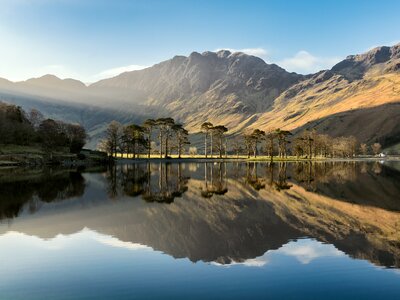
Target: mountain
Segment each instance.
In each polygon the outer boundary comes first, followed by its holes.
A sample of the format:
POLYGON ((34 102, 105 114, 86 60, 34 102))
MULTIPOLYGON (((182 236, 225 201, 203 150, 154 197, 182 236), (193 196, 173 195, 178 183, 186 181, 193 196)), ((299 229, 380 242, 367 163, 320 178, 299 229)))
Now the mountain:
POLYGON ((233 128, 253 115, 268 110, 272 105, 275 98, 285 90, 294 84, 302 80, 304 76, 294 73, 290 73, 274 64, 267 64, 260 58, 242 53, 233 53, 229 51, 223 50, 216 53, 210 52, 199 53, 194 52, 187 57, 183 56, 177 56, 145 70, 124 73, 111 79, 105 79, 94 84, 90 87, 114 91, 119 99, 128 94, 131 102, 157 107, 170 112, 176 118, 183 121, 190 129, 195 130, 206 120, 216 123, 224 122, 228 127, 233 128))
POLYGON ((336 136, 354 135, 362 142, 372 143, 378 141, 387 147, 400 142, 400 92, 400 44, 391 47, 378 47, 364 54, 349 56, 330 70, 322 71, 292 86, 275 99, 272 109, 258 116, 257 120, 251 126, 255 128, 259 127, 267 130, 273 128, 283 128, 297 132, 306 129, 314 128, 321 132, 336 136))
MULTIPOLYGON (((349 56, 329 70, 324 70, 315 74, 303 75, 288 72, 274 64, 267 64, 260 58, 239 52, 234 53, 224 50, 217 52, 192 53, 188 56, 178 56, 142 70, 123 73, 115 77, 102 80, 87 86, 81 82, 71 79, 62 80, 51 75, 16 83, 0 79, 0 100, 14 103, 23 97, 23 107, 39 102, 51 105, 57 104, 64 108, 56 114, 52 110, 52 116, 64 119, 66 115, 72 115, 69 111, 81 106, 85 112, 110 111, 116 120, 126 123, 130 120, 140 122, 147 117, 160 117, 171 116, 183 124, 192 132, 198 132, 201 122, 210 121, 215 124, 224 124, 234 133, 255 128, 266 130, 282 128, 296 132, 311 128, 335 136, 355 135, 361 142, 379 142, 388 147, 400 143, 400 90, 400 44, 390 47, 378 47, 363 54, 349 56)), ((89 134, 96 135, 93 145, 104 129, 109 118, 103 118, 95 114, 92 119, 102 125, 88 128, 89 134)), ((48 114, 46 105, 42 105, 45 114, 48 114)))

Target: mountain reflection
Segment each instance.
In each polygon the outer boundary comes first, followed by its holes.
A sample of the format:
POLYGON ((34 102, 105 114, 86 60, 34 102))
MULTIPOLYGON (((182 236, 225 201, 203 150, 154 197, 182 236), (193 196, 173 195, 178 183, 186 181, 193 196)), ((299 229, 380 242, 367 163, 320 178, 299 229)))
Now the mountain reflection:
POLYGON ((74 233, 86 228, 114 237, 123 242, 146 245, 177 258, 186 257, 193 261, 199 260, 221 264, 241 263, 261 256, 267 251, 279 248, 302 237, 311 237, 323 243, 331 244, 352 257, 366 259, 378 265, 400 268, 400 184, 400 172, 396 169, 377 162, 368 163, 347 161, 343 162, 259 163, 243 162, 183 163, 142 163, 116 166, 97 172, 74 170, 13 171, 12 176, 0 173, 0 218, 4 220, 13 219, 0 228, 0 234, 12 230, 45 238, 74 233))

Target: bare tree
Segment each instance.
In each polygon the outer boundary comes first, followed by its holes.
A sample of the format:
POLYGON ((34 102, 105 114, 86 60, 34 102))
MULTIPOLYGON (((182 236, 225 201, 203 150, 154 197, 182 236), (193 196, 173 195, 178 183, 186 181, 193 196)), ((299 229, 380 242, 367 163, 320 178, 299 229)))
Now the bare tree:
POLYGON ((106 131, 106 142, 107 144, 105 148, 108 149, 111 156, 115 156, 121 145, 122 129, 122 124, 116 121, 112 121, 109 125, 106 131))
POLYGON ((247 155, 247 158, 250 158, 252 149, 253 149, 254 140, 251 134, 247 134, 243 135, 244 144, 247 155))
POLYGON ((28 119, 31 124, 33 127, 33 128, 37 130, 38 129, 40 124, 44 119, 44 117, 42 113, 36 109, 31 109, 28 115, 28 119))
POLYGON ((236 136, 233 141, 232 144, 232 149, 235 154, 236 154, 237 158, 239 158, 239 156, 243 149, 242 148, 242 144, 241 146, 242 140, 241 142, 242 137, 238 136, 236 136))
POLYGON ((79 153, 82 149, 85 144, 88 137, 84 127, 78 124, 66 124, 66 132, 69 143, 69 149, 71 153, 79 153))
POLYGON ((374 154, 374 155, 378 155, 380 153, 382 148, 380 143, 374 143, 371 147, 371 149, 374 154))
POLYGON ((366 155, 368 152, 368 148, 367 144, 363 143, 360 145, 360 152, 362 155, 366 155))

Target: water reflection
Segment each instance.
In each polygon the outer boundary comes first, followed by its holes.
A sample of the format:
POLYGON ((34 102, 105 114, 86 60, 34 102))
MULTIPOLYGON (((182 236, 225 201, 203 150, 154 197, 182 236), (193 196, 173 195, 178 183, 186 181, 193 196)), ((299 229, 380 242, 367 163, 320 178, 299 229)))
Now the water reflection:
POLYGON ((186 176, 182 173, 182 164, 175 164, 165 163, 156 164, 144 163, 142 164, 132 164, 121 166, 116 166, 110 167, 106 174, 107 182, 107 190, 110 198, 116 198, 122 195, 126 195, 131 197, 135 197, 141 195, 143 200, 149 202, 172 203, 176 197, 181 197, 188 189, 187 185, 190 177, 186 176))
POLYGON ((0 193, 1 197, 0 206, 0 219, 17 217, 23 206, 28 203, 29 210, 32 214, 40 207, 42 202, 49 202, 65 200, 74 197, 78 197, 83 195, 85 190, 85 181, 80 172, 76 170, 72 171, 67 170, 59 171, 48 169, 42 171, 32 170, 8 170, 7 168, 6 172, 0 172, 0 193))
POLYGON ((12 230, 49 239, 60 234, 72 234, 87 228, 112 237, 123 243, 146 245, 176 258, 187 258, 195 262, 199 260, 219 264, 255 263, 254 259, 261 257, 267 252, 280 248, 303 237, 309 237, 328 244, 352 257, 367 260, 375 264, 390 267, 400 268, 400 184, 400 170, 379 163, 346 162, 295 163, 168 163, 143 163, 117 166, 97 172, 88 172, 84 170, 72 170, 14 171, 12 176, 0 175, 0 217, 5 225, 0 228, 0 234, 12 230))

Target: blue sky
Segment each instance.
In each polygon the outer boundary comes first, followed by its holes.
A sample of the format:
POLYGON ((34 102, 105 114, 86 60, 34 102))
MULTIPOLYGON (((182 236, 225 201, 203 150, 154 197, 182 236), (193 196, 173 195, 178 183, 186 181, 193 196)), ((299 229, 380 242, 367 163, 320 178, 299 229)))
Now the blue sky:
POLYGON ((225 48, 240 50, 262 57, 266 61, 276 63, 291 71, 307 73, 330 67, 339 60, 350 54, 360 53, 379 45, 391 45, 400 41, 400 1, 393 0, 379 1, 366 0, 306 1, 235 1, 145 0, 141 1, 63 0, 0 0, 0 77, 17 80, 53 73, 63 78, 73 77, 89 83, 125 70, 131 70, 149 66, 177 55, 187 55, 194 51, 215 50, 225 48))

